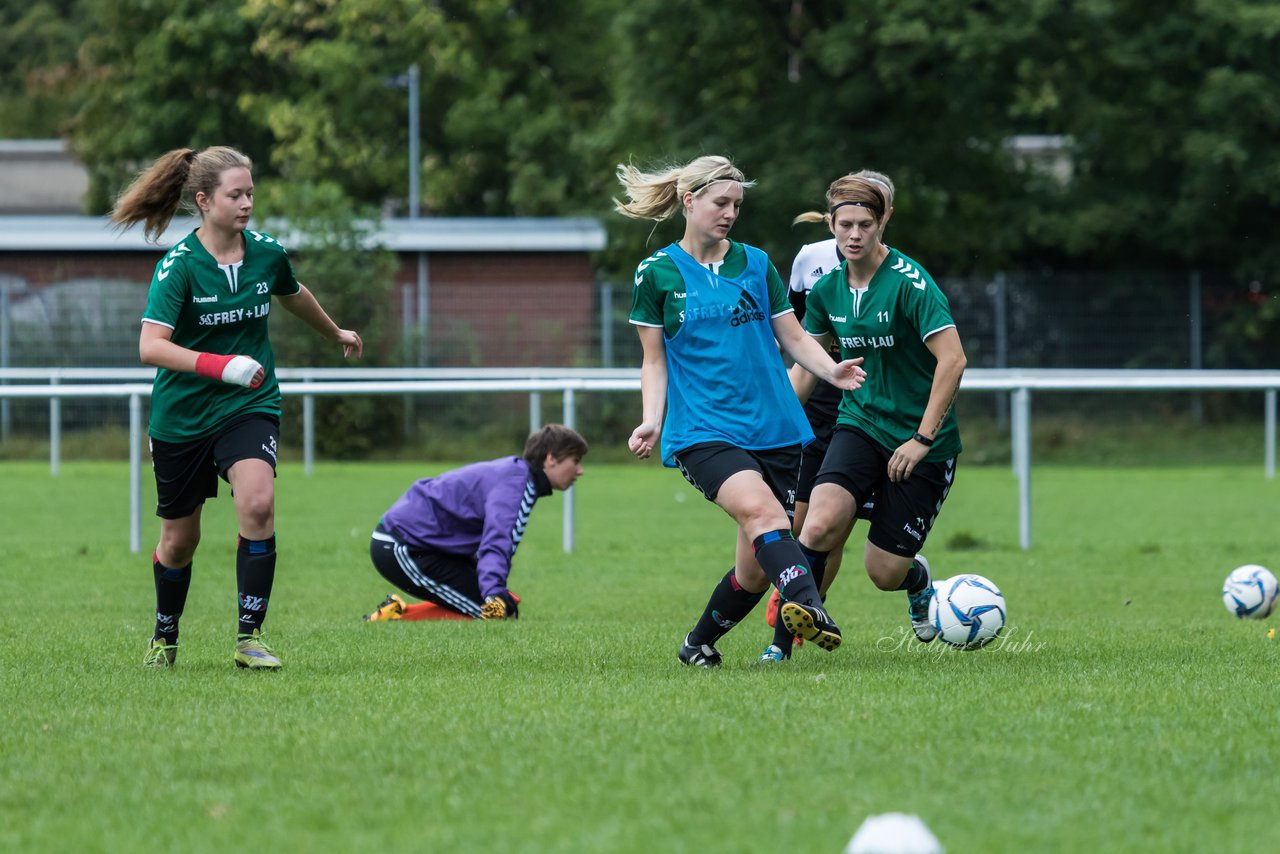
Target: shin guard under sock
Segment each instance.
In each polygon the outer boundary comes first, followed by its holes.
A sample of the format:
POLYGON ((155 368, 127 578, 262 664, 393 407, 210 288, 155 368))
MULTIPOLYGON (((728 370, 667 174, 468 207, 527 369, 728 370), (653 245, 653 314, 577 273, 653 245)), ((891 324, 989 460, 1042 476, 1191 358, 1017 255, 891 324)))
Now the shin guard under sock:
POLYGON ((156 621, 153 637, 169 645, 176 645, 179 632, 179 620, 183 612, 190 584, 192 564, 177 568, 169 568, 161 564, 156 553, 153 553, 153 573, 156 595, 156 621))
POLYGON ((265 617, 274 579, 276 561, 275 534, 264 540, 251 540, 242 536, 238 538, 236 565, 239 609, 239 619, 237 631, 238 635, 248 635, 261 628, 265 617))
POLYGON ((789 530, 782 529, 764 533, 752 542, 756 558, 766 575, 780 591, 784 601, 792 601, 807 605, 820 606, 821 599, 813 573, 804 554, 789 530))
POLYGON ((705 609, 689 637, 688 643, 712 645, 735 625, 747 616, 764 596, 764 591, 753 593, 742 588, 735 578, 735 569, 731 570, 720 580, 713 591, 705 609))
POLYGON ((814 579, 815 584, 821 592, 829 555, 827 552, 818 552, 808 548, 800 543, 800 548, 806 559, 809 563, 814 579))

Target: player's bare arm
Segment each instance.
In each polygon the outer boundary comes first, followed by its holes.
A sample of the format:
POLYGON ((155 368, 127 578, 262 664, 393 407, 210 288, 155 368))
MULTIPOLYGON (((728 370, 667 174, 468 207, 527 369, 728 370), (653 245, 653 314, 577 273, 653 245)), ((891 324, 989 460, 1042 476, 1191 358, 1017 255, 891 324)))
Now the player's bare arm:
POLYGON ((280 303, 284 308, 320 333, 326 338, 342 345, 344 358, 354 354, 357 358, 362 354, 363 344, 359 335, 354 331, 340 328, 328 315, 307 287, 300 284, 297 294, 277 296, 280 303))
POLYGON ((928 455, 933 439, 941 428, 954 403, 967 361, 957 330, 953 327, 933 334, 924 343, 937 359, 929 400, 916 435, 906 441, 895 450, 888 463, 888 476, 891 481, 898 482, 908 479, 917 465, 928 455))
POLYGON ((628 441, 629 450, 640 459, 648 458, 657 446, 662 426, 667 390, 667 374, 664 333, 659 327, 637 327, 643 350, 641 373, 642 405, 642 423, 636 427, 628 441))
POLYGON ((860 358, 833 363, 825 348, 802 328, 791 311, 773 318, 773 333, 795 362, 814 375, 844 390, 854 390, 860 387, 866 376, 865 372, 860 366, 864 359, 860 358))
POLYGON ((196 373, 211 379, 256 389, 262 382, 266 373, 259 362, 243 355, 203 353, 184 347, 172 342, 173 329, 162 324, 143 321, 140 335, 139 348, 139 359, 145 364, 172 371, 196 373))

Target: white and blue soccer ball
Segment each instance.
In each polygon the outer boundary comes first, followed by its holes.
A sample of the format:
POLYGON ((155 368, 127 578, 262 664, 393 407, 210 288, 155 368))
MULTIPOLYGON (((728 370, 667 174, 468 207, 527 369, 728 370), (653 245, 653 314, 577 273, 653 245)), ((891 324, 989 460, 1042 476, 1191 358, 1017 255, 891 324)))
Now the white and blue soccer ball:
POLYGON ((1272 613, 1276 605, 1278 585, 1276 576, 1267 569, 1259 565, 1250 564, 1238 567, 1231 572, 1226 579, 1222 593, 1223 602, 1228 611, 1239 618, 1264 619, 1272 613))
POLYGON ((965 650, 979 649, 997 638, 1005 625, 1006 615, 1005 599, 997 586, 987 578, 974 574, 960 574, 947 579, 935 585, 935 595, 930 601, 929 618, 938 633, 937 638, 950 646, 965 650))

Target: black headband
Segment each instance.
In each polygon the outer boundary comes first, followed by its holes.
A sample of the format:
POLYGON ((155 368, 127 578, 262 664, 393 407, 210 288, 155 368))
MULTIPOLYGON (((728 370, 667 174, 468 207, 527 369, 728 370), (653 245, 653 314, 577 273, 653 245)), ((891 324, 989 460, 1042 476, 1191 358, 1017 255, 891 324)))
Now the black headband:
POLYGON ((839 208, 846 206, 857 206, 866 208, 874 212, 878 218, 883 215, 883 208, 872 203, 857 201, 845 201, 832 206, 829 210, 829 215, 834 215, 839 208))
POLYGON ((732 182, 742 183, 741 180, 728 176, 711 179, 698 186, 687 191, 696 195, 698 193, 710 186, 716 183, 731 181, 732 182))

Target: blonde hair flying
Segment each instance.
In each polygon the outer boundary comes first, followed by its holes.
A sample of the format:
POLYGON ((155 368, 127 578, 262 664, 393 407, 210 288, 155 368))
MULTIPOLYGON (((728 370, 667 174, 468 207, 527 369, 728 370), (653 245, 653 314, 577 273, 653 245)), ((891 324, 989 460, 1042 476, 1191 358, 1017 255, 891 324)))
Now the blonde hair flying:
POLYGON ((713 185, 727 181, 735 182, 745 188, 755 186, 755 182, 747 180, 742 172, 726 157, 706 154, 683 165, 670 166, 655 172, 644 172, 629 164, 619 164, 616 173, 628 199, 625 203, 614 198, 616 212, 631 218, 664 221, 681 209, 684 194, 690 192, 699 195, 713 185))

